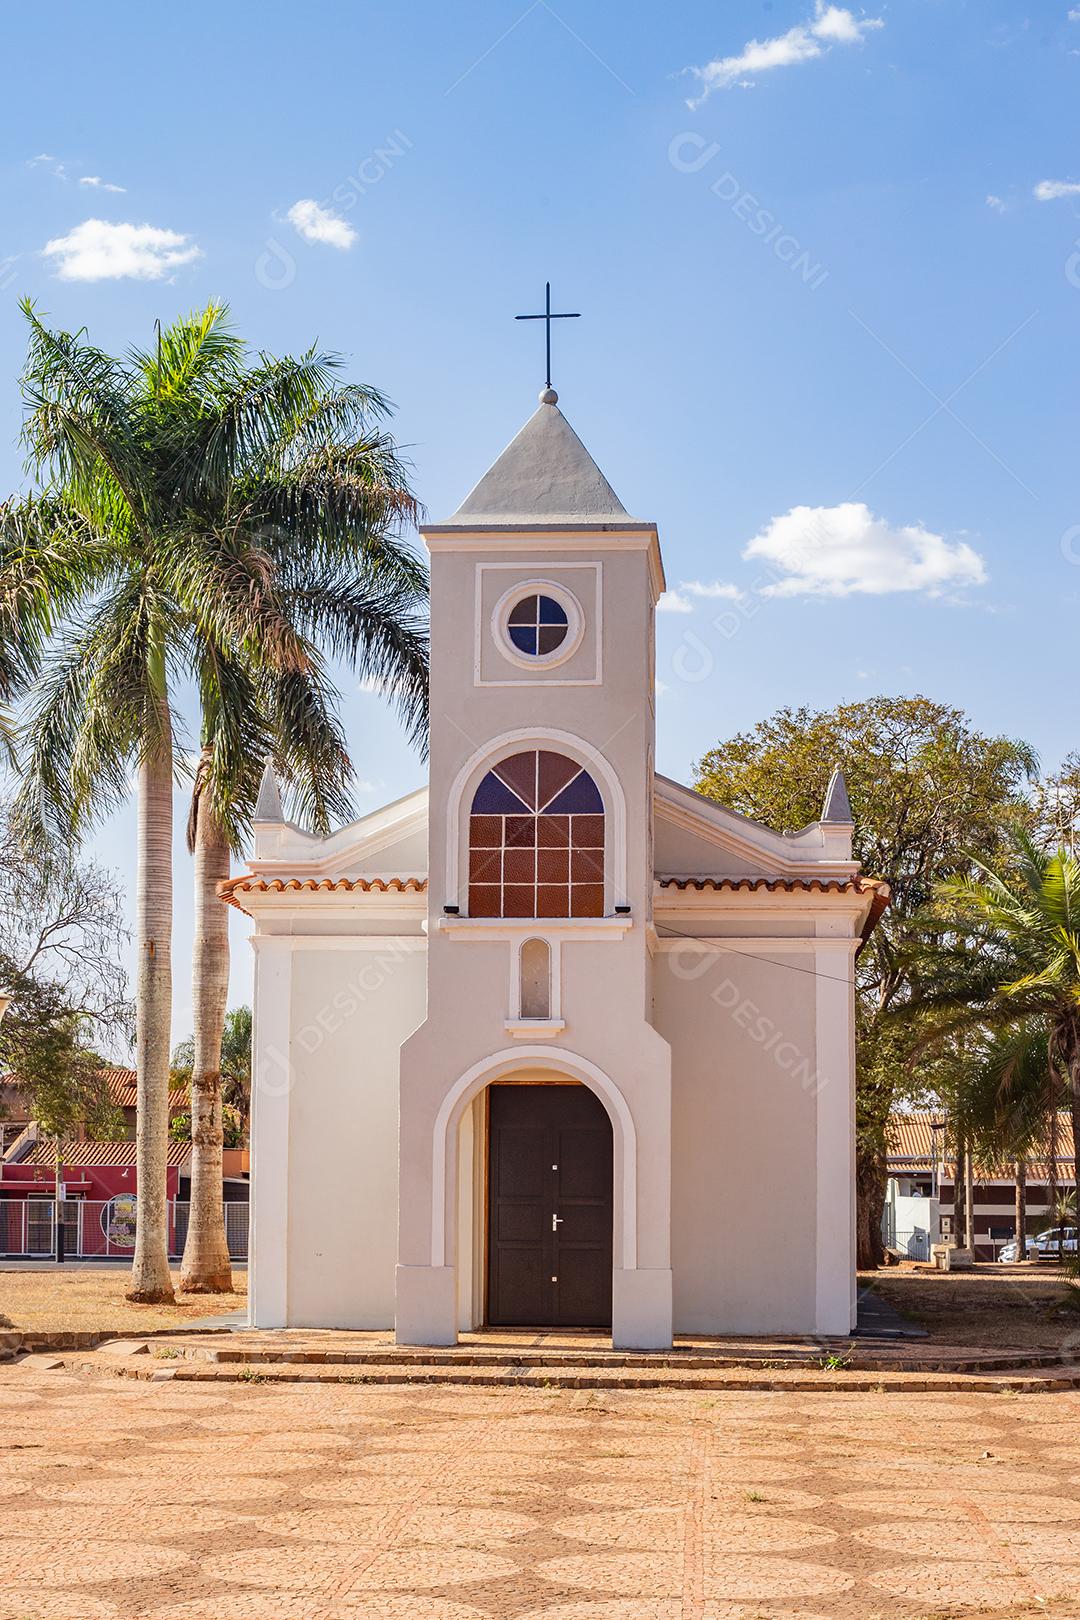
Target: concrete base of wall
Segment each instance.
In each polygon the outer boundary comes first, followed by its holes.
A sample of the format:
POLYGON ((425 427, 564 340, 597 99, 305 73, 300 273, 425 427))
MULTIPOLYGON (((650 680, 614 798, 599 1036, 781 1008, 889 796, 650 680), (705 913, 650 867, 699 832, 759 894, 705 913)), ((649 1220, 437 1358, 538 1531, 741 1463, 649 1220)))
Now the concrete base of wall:
POLYGON ((670 1270, 652 1269, 620 1270, 613 1271, 613 1346, 617 1349, 669 1349, 672 1345, 672 1274, 670 1270))
POLYGON ((396 1305, 395 1338, 398 1345, 451 1346, 457 1344, 457 1304, 456 1270, 452 1267, 438 1267, 404 1266, 399 1264, 396 1269, 396 1305))
POLYGON ((840 1337, 848 1335, 855 1329, 857 1312, 844 1302, 836 1302, 819 1305, 814 1331, 820 1337, 840 1337))

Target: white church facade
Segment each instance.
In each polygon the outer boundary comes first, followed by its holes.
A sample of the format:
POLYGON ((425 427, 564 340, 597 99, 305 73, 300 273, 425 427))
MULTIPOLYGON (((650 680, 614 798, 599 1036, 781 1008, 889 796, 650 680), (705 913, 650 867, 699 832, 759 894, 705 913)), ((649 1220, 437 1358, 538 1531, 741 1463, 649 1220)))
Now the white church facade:
POLYGON ((451 518, 423 529, 431 560, 431 741, 428 786, 321 841, 284 821, 274 779, 264 779, 249 870, 222 887, 253 918, 256 961, 251 1314, 253 1325, 395 1329, 400 1344, 452 1345, 460 1332, 484 1326, 610 1330, 616 1347, 669 1347, 674 1334, 846 1334, 854 1324, 854 957, 888 897, 852 860, 850 807, 835 776, 819 821, 791 835, 760 826, 655 773, 654 614, 664 582, 656 525, 631 519, 546 389, 533 416, 451 518))

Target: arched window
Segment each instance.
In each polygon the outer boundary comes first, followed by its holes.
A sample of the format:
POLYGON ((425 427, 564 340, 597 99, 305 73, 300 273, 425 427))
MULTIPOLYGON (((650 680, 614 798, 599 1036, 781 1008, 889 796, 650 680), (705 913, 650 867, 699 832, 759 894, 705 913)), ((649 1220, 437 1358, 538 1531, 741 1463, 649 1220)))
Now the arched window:
POLYGON ((520 956, 520 991, 519 1014, 522 1019, 549 1019, 551 1015, 551 951, 546 939, 530 938, 522 944, 520 956))
POLYGON ((469 914, 475 917, 598 917, 604 914, 604 812, 602 798, 591 776, 574 760, 542 749, 514 755, 489 771, 476 789, 471 808, 469 835, 469 914))

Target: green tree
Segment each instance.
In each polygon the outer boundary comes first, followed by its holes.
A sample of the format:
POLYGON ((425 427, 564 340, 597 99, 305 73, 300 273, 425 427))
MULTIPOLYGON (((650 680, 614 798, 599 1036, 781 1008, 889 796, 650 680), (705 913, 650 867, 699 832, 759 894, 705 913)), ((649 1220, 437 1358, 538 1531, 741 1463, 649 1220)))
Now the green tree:
POLYGON ((798 828, 818 819, 832 769, 839 764, 847 783, 855 821, 854 852, 865 873, 888 880, 892 902, 857 962, 857 1130, 858 1258, 862 1267, 878 1263, 885 1180, 887 1122, 896 1102, 910 1086, 915 1035, 888 1028, 887 1015, 910 996, 910 972, 905 952, 914 919, 931 900, 941 879, 971 873, 975 856, 995 857, 1003 850, 1006 826, 1024 821, 1031 812, 1023 788, 1036 767, 1032 751, 1020 741, 978 733, 960 710, 918 697, 877 697, 823 712, 786 708, 708 752, 696 767, 696 788, 732 808, 777 830, 798 828))
POLYGON ((158 333, 154 347, 119 361, 74 335, 49 330, 26 303, 31 340, 23 380, 29 460, 44 484, 38 496, 0 514, 10 552, 22 536, 23 557, 0 580, 10 603, 47 574, 59 582, 50 619, 61 627, 43 652, 32 613, 22 657, 34 680, 26 728, 26 777, 20 803, 26 823, 71 837, 126 795, 129 766, 138 770, 137 1019, 139 1218, 130 1297, 146 1301, 171 1298, 165 1215, 171 967, 172 790, 184 753, 173 722, 177 690, 190 680, 198 693, 203 745, 195 783, 192 830, 197 872, 193 1105, 193 1269, 210 1277, 224 1245, 220 1206, 220 1043, 227 976, 227 932, 215 888, 248 825, 262 759, 270 754, 294 786, 297 808, 318 829, 346 809, 348 761, 322 645, 385 682, 411 726, 423 728, 426 692, 426 644, 420 619, 425 571, 395 530, 415 509, 393 443, 377 424, 388 408, 374 389, 335 383, 336 357, 312 350, 297 358, 248 357, 217 304, 158 333))
POLYGON ((1074 850, 1080 837, 1080 751, 1074 751, 1066 756, 1058 770, 1041 779, 1036 785, 1034 796, 1034 835, 1038 843, 1046 847, 1062 846, 1074 850))
POLYGON ((0 1072, 21 1091, 30 1119, 55 1142, 58 1197, 62 1140, 82 1128, 105 1140, 123 1135, 123 1119, 108 1093, 98 1044, 128 1044, 132 1012, 121 954, 128 938, 122 923, 122 901, 117 878, 93 863, 80 862, 61 850, 20 845, 6 805, 0 805, 0 981, 12 1000, 0 1027, 0 1072))
MULTIPOLYGON (((246 1146, 246 1133, 243 1123, 235 1111, 226 1105, 222 1105, 222 1123, 223 1145, 225 1149, 240 1149, 246 1146)), ((170 1122, 170 1138, 176 1142, 190 1143, 192 1139, 192 1122, 190 1112, 175 1113, 170 1122)))
MULTIPOLYGON (((246 1141, 250 1118, 251 1096, 253 1020, 251 1007, 241 1006, 229 1011, 225 1016, 221 1046, 221 1091, 223 1107, 230 1110, 241 1126, 243 1141, 232 1145, 242 1145, 246 1141)), ((195 1057, 195 1042, 192 1036, 177 1044, 173 1054, 173 1080, 190 1086, 195 1057)))

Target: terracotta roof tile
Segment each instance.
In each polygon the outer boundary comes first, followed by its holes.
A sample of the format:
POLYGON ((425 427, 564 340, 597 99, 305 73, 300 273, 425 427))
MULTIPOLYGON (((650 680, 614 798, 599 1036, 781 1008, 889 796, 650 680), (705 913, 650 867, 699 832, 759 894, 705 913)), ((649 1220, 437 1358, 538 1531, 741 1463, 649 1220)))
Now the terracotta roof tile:
POLYGON ((333 892, 422 893, 427 891, 427 879, 414 877, 364 878, 264 878, 242 874, 218 883, 218 894, 226 902, 245 910, 237 896, 247 894, 265 894, 333 892))
MULTIPOLYGON (((133 1068, 107 1067, 98 1072, 104 1079, 109 1098, 114 1106, 134 1109, 137 1105, 137 1072, 133 1068)), ((188 1087, 182 1083, 170 1082, 170 1103, 172 1108, 186 1107, 188 1098, 188 1087)), ((14 1074, 6 1078, 6 1086, 18 1093, 18 1079, 14 1074)))
MULTIPOLYGON (((110 1068, 103 1071, 110 1099, 115 1106, 123 1108, 137 1108, 137 1073, 134 1069, 110 1068)), ((184 1083, 170 1082, 170 1110, 186 1108, 189 1098, 188 1088, 184 1083)))
POLYGON ((759 891, 778 892, 865 893, 888 898, 890 893, 888 884, 878 879, 859 877, 848 879, 825 879, 813 877, 779 878, 771 879, 763 877, 670 877, 658 878, 660 888, 672 888, 682 891, 759 891))
MULTIPOLYGON (((65 1167, 134 1167, 136 1163, 136 1144, 134 1140, 116 1142, 85 1140, 71 1140, 62 1144, 61 1155, 65 1167)), ((191 1143, 168 1140, 166 1164, 170 1167, 187 1168, 191 1155, 191 1143)), ((46 1138, 39 1141, 34 1150, 23 1162, 52 1168, 55 1158, 52 1139, 46 1138)))
MULTIPOLYGON (((947 1133, 932 1131, 931 1125, 944 1119, 944 1114, 928 1111, 893 1113, 888 1128, 888 1166, 893 1173, 927 1171, 931 1168, 935 1151, 934 1140, 936 1134, 939 1164, 944 1151, 946 1171, 952 1173, 951 1146, 942 1147, 942 1139, 947 1133)), ((1059 1115, 1058 1151, 1057 1158, 1059 1179, 1065 1181, 1073 1177, 1073 1143, 1071 1121, 1066 1112, 1059 1115)), ((976 1165, 975 1180, 1008 1180, 1010 1175, 1008 1168, 994 1170, 976 1165)), ((1046 1176, 1046 1143, 1039 1148, 1043 1158, 1029 1162, 1028 1173, 1034 1179, 1046 1176)))

